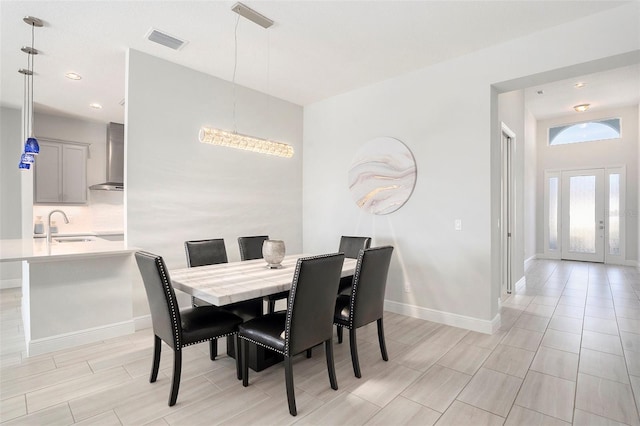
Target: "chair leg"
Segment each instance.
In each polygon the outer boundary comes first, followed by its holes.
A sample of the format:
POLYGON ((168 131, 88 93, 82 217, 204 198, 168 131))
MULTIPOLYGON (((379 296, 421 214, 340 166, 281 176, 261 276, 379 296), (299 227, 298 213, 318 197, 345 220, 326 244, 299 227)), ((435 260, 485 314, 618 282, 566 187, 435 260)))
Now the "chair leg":
POLYGON ((174 368, 173 375, 171 392, 168 405, 172 406, 176 404, 180 383, 181 372, 182 356, 182 350, 174 350, 174 368))
POLYGON ((330 340, 325 341, 325 349, 327 366, 331 387, 332 389, 337 390, 338 388, 336 376, 335 371, 335 366, 333 354, 333 348, 332 339, 328 339, 330 340))
POLYGON ((276 300, 273 300, 269 299, 268 302, 268 313, 271 314, 275 312, 275 308, 276 300))
POLYGON ((241 355, 243 352, 240 347, 240 340, 238 334, 236 333, 233 338, 235 351, 236 366, 237 374, 237 379, 240 380, 242 379, 241 355))
POLYGON ((214 339, 210 340, 210 358, 212 361, 216 359, 218 349, 217 340, 218 339, 214 339))
POLYGON ((288 356, 285 356, 284 359, 285 379, 288 403, 289 407, 289 411, 292 416, 296 416, 297 412, 295 400, 295 395, 293 377, 292 362, 292 358, 288 356))
POLYGON ((350 348, 354 374, 357 378, 361 378, 361 373, 359 365, 358 355, 357 351, 356 334, 356 330, 357 329, 353 328, 349 330, 350 344, 350 348))
MULTIPOLYGON (((241 351, 242 363, 242 374, 243 386, 246 387, 248 386, 248 363, 249 343, 247 340, 242 339, 242 347, 241 351)), ((236 358, 238 355, 236 353, 236 358)))
POLYGON ((338 325, 337 327, 337 331, 338 343, 341 344, 343 340, 343 327, 338 325))
POLYGON ((159 369, 160 358, 161 352, 161 347, 162 341, 158 336, 154 335, 154 350, 152 366, 150 378, 150 383, 154 383, 156 381, 159 369))
POLYGON ((383 326, 383 319, 381 318, 377 320, 378 339, 382 356, 382 357, 384 361, 388 361, 388 356, 385 342, 383 326))
POLYGON ((306 358, 311 358, 312 356, 312 348, 310 348, 306 350, 306 358))

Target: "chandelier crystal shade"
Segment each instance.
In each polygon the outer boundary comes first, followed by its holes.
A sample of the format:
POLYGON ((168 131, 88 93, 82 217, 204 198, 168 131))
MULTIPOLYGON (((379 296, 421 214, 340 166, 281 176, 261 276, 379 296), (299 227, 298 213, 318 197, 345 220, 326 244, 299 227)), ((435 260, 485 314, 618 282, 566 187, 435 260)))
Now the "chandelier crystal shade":
POLYGON ((294 154, 294 150, 292 146, 284 143, 272 141, 213 128, 202 127, 199 132, 199 141, 203 143, 240 149, 259 153, 272 155, 287 158, 292 158, 294 154))

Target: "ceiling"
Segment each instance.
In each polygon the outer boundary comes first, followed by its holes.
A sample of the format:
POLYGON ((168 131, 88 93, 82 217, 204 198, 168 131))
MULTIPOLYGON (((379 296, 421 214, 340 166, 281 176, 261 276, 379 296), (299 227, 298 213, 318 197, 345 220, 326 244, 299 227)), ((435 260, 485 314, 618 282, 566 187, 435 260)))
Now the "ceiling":
MULTIPOLYGON (((442 61, 624 4, 619 1, 474 1, 249 1, 243 2, 276 22, 268 31, 241 17, 237 29, 238 52, 236 83, 300 105, 305 105, 442 61)), ((68 115, 104 122, 124 122, 126 51, 131 48, 231 81, 234 67, 234 29, 238 15, 230 10, 236 1, 24 1, 0 0, 1 71, 0 101, 3 106, 21 107, 23 94, 22 76, 16 70, 26 67, 27 55, 19 50, 31 42, 31 28, 21 19, 28 15, 42 19, 46 26, 35 29, 35 47, 42 52, 35 59, 35 111, 68 115), (178 51, 147 41, 144 36, 152 27, 187 41, 187 45, 178 51), (63 76, 72 71, 83 76, 81 81, 69 80, 63 76), (99 111, 88 107, 94 101, 104 106, 99 111)), ((556 83, 544 87, 544 96, 527 97, 541 115, 552 110, 544 101, 566 106, 577 102, 564 97, 577 94, 556 83)), ((600 80, 580 93, 593 93, 609 84, 600 80)), ((615 84, 623 85, 618 73, 615 84)), ((592 104, 609 102, 592 99, 592 104)))

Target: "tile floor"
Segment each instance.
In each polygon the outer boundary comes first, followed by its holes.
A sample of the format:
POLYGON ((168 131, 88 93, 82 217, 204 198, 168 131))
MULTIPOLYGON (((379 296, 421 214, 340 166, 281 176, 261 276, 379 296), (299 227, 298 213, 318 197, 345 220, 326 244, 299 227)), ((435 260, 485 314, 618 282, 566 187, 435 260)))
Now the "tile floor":
POLYGON ((491 336, 389 313, 384 317, 390 362, 380 360, 375 325, 359 330, 359 346, 363 379, 353 377, 347 344, 334 344, 339 391, 330 390, 322 349, 315 349, 313 358, 297 357, 294 366, 298 417, 288 415, 282 366, 276 366, 260 373, 250 372, 250 386, 244 389, 236 379, 232 360, 223 355, 213 362, 208 359, 208 345, 191 346, 185 351, 182 382, 177 406, 167 407, 171 369, 170 351, 165 350, 157 383, 148 384, 152 338, 149 330, 91 345, 26 359, 20 317, 20 292, 16 289, 0 291, 1 334, 0 363, 0 420, 3 425, 122 425, 269 424, 466 425, 589 425, 640 425, 640 274, 636 269, 587 263, 533 260, 526 273, 526 283, 502 303, 502 328, 491 336))

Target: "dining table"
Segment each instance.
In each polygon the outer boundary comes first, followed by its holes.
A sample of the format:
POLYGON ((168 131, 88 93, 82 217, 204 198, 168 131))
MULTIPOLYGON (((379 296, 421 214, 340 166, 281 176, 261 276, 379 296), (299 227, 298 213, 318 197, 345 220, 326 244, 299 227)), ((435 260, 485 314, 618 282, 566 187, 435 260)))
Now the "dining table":
MULTIPOLYGON (((261 299, 266 296, 290 290, 293 281, 298 259, 314 255, 312 254, 292 254, 284 257, 279 268, 270 268, 264 259, 241 261, 170 270, 170 276, 173 287, 194 297, 217 306, 231 305, 238 302, 256 299, 261 299)), ((252 345, 249 355, 249 365, 254 371, 259 371, 279 361, 281 357, 276 354, 261 347, 252 345)), ((349 276, 354 274, 357 260, 345 257, 342 268, 341 277, 349 276)), ((227 353, 231 356, 235 356, 233 345, 227 344, 227 353)))

